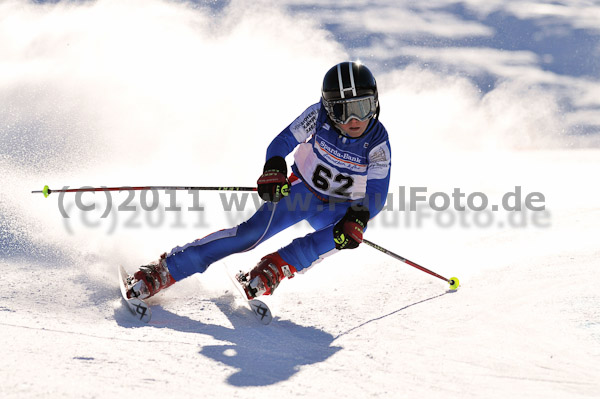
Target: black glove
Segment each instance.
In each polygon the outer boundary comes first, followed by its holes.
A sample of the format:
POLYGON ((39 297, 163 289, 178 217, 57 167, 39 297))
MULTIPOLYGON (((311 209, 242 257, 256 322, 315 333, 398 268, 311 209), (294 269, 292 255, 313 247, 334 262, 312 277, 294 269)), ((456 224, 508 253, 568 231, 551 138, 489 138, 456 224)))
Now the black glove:
POLYGON ((333 235, 336 249, 355 249, 362 241, 363 232, 370 217, 369 209, 361 205, 362 206, 351 206, 347 211, 343 218, 334 226, 333 235))
POLYGON ((263 168, 263 173, 257 181, 257 190, 260 197, 266 201, 277 202, 289 194, 289 183, 287 179, 287 165, 285 159, 279 156, 268 159, 263 168))

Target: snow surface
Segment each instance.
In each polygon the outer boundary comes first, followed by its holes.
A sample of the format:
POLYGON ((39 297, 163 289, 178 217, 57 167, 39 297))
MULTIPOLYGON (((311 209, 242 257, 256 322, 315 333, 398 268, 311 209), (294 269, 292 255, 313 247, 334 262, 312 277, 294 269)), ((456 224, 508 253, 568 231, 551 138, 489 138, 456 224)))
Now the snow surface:
POLYGON ((43 3, 8 0, 0 3, 0 276, 0 398, 51 397, 106 398, 125 394, 140 397, 245 397, 600 398, 599 188, 600 160, 599 5, 594 2, 432 1, 424 5, 401 1, 300 1, 218 2, 112 1, 43 3), (31 190, 62 187, 140 185, 251 185, 261 171, 265 150, 272 137, 317 98, 323 71, 341 60, 359 58, 373 68, 380 85, 383 122, 390 132, 394 157, 389 207, 370 223, 366 238, 447 277, 459 276, 462 288, 452 294, 445 283, 364 245, 353 251, 343 251, 281 285, 268 302, 277 317, 268 327, 258 324, 242 303, 222 267, 249 269, 262 257, 310 230, 301 223, 248 253, 233 255, 151 299, 154 320, 147 326, 135 321, 121 301, 116 275, 117 263, 132 271, 162 253, 218 229, 235 225, 251 214, 255 204, 250 196, 243 210, 225 211, 232 197, 211 193, 158 193, 158 210, 142 211, 154 197, 135 194, 133 211, 122 210, 128 194, 52 195, 46 199, 31 190), (400 188, 427 187, 427 193, 484 193, 492 206, 507 192, 542 193, 544 211, 435 211, 426 205, 413 212, 401 212, 400 188), (81 212, 75 201, 97 208, 81 212))

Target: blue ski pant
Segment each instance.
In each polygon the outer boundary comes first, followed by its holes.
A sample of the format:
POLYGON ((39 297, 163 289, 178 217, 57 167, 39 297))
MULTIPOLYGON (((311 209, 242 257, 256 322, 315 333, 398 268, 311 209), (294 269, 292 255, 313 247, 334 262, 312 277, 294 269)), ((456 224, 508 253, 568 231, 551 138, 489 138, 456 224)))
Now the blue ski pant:
POLYGON ((336 222, 340 220, 352 204, 351 202, 325 202, 312 193, 299 178, 292 183, 289 195, 277 203, 265 202, 251 218, 235 227, 215 232, 181 247, 174 248, 166 259, 168 268, 173 278, 177 281, 196 273, 202 273, 213 263, 231 254, 249 251, 279 232, 303 220, 308 221, 315 231, 293 241, 278 251, 283 260, 300 271, 309 267, 323 258, 336 252, 333 236, 333 228, 336 222))

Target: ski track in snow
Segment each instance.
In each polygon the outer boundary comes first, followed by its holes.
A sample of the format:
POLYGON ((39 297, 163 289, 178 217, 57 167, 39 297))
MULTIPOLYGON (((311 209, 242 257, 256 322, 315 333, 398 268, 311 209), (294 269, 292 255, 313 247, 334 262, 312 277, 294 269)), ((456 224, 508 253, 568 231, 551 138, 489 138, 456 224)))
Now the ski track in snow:
MULTIPOLYGON (((242 2, 181 4, 151 0, 127 5, 111 1, 42 5, 11 0, 0 4, 0 103, 5 111, 0 118, 0 245, 0 329, 4 344, 0 348, 0 398, 111 398, 124 393, 146 398, 232 397, 405 398, 600 398, 600 295, 598 291, 600 167, 597 133, 598 81, 591 78, 598 49, 583 42, 590 61, 568 71, 570 44, 597 38, 596 5, 490 1, 436 2, 426 5, 380 1, 377 7, 308 1, 260 2, 250 8, 242 2), (324 70, 340 59, 358 56, 371 63, 381 78, 382 120, 391 133, 394 158, 391 187, 393 211, 384 211, 370 223, 366 238, 445 276, 461 278, 458 292, 448 292, 446 283, 365 246, 339 253, 279 286, 275 296, 265 299, 276 317, 268 327, 258 324, 216 262, 205 274, 184 280, 150 300, 154 317, 148 325, 136 321, 122 302, 115 268, 121 263, 130 271, 173 247, 240 222, 252 213, 252 196, 243 211, 225 211, 228 198, 215 193, 177 196, 180 212, 163 211, 174 197, 159 192, 161 212, 140 212, 140 195, 133 200, 136 212, 118 211, 127 194, 81 196, 80 201, 98 206, 94 211, 79 211, 75 197, 30 195, 43 187, 156 184, 247 185, 261 172, 263 152, 275 133, 313 101, 324 70), (484 192, 495 205, 503 194, 516 188, 545 194, 545 212, 490 212, 480 221, 473 212, 399 212, 400 187, 427 187, 428 192, 484 192), (224 86, 252 93, 233 96, 224 86), (565 49, 546 48, 553 38, 565 49), (111 200, 114 207, 106 218, 101 216, 111 200), (337 13, 340 24, 330 23, 332 13, 337 13)), ((225 259, 229 268, 249 269, 263 256, 310 230, 301 224, 277 236, 252 251, 225 259)))

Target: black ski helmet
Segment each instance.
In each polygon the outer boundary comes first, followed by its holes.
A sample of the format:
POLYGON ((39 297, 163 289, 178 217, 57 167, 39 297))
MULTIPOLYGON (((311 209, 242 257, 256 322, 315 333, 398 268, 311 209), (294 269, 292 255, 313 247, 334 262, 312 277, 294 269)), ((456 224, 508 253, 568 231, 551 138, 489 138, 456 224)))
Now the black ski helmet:
POLYGON ((352 114, 352 116, 360 120, 364 120, 373 117, 378 118, 379 112, 378 92, 375 78, 369 69, 364 65, 358 62, 342 62, 331 68, 324 76, 322 88, 322 101, 330 119, 337 123, 347 123, 351 115, 344 112, 347 108, 344 107, 345 104, 352 103, 360 99, 368 99, 372 102, 367 102, 365 107, 355 107, 355 109, 360 109, 362 112, 361 116, 352 114))

